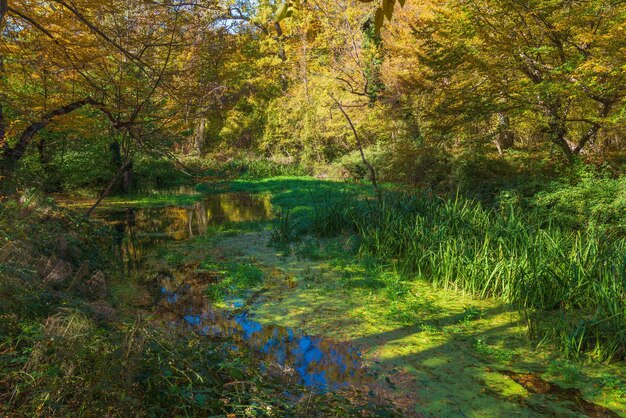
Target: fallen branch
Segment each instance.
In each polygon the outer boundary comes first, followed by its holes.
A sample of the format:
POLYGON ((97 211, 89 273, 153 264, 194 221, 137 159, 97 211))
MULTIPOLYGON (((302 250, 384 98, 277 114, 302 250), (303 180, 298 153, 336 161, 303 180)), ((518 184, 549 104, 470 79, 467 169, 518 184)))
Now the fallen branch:
POLYGON ((126 170, 131 166, 132 162, 127 160, 118 170, 115 175, 107 186, 103 191, 97 200, 83 216, 82 219, 83 221, 87 220, 93 211, 94 211, 104 198, 108 196, 117 181, 124 172, 126 170))

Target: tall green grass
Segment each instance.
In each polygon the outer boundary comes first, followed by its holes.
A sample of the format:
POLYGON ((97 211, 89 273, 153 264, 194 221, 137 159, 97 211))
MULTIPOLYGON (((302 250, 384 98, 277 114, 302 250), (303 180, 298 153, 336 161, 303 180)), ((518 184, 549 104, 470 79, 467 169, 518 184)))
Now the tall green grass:
MULTIPOLYGON (((593 228, 575 230, 546 215, 545 211, 523 210, 515 206, 488 210, 476 202, 462 198, 440 199, 424 195, 404 195, 395 193, 386 195, 380 203, 372 201, 353 202, 351 207, 346 206, 344 211, 351 214, 353 226, 361 238, 361 252, 392 261, 405 273, 416 275, 440 287, 463 291, 479 297, 494 297, 514 305, 526 314, 532 334, 544 341, 556 343, 569 355, 581 358, 585 356, 607 361, 626 355, 626 240, 623 236, 607 235, 604 229, 593 228)), ((336 217, 336 209, 323 212, 336 217)))

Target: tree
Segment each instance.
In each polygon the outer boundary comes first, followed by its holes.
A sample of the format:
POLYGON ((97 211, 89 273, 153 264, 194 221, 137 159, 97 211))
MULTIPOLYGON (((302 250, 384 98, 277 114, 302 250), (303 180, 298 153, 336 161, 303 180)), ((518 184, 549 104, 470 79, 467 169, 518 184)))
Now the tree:
POLYGON ((21 0, 7 8, 9 18, 4 40, 10 65, 3 67, 4 93, 0 100, 3 111, 9 106, 10 113, 17 117, 10 130, 6 130, 5 112, 0 112, 0 137, 4 175, 10 174, 37 132, 88 104, 98 109, 122 135, 118 139, 124 162, 129 160, 137 149, 155 153, 169 153, 166 148, 147 146, 146 141, 155 141, 165 129, 180 129, 180 119, 176 117, 181 93, 177 77, 180 73, 173 63, 184 56, 185 38, 190 29, 204 27, 214 21, 218 11, 195 10, 185 5, 138 1, 125 1, 103 2, 54 0, 54 4, 21 0), (49 78, 47 74, 55 74, 53 83, 48 83, 49 78), (31 92, 44 89, 45 94, 40 95, 31 92))
MULTIPOLYGON (((416 56, 425 74, 412 84, 435 97, 431 119, 445 117, 432 125, 442 131, 479 124, 485 132, 494 120, 538 125, 546 140, 558 146, 570 161, 596 138, 600 131, 614 126, 626 94, 626 80, 623 70, 626 60, 622 52, 626 41, 621 34, 625 24, 625 3, 605 0, 579 2, 528 0, 522 2, 505 0, 489 0, 473 1, 459 0, 444 6, 432 7, 429 12, 414 17, 410 23, 417 44, 416 56)), ((500 139, 510 138, 511 129, 497 129, 494 134, 509 132, 500 139)))

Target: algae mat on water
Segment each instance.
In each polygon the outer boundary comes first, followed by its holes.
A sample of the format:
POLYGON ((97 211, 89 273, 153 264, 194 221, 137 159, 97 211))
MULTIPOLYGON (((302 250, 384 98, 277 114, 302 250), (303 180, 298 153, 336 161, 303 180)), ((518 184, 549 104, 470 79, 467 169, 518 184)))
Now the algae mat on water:
MULTIPOLYGON (((362 350, 365 362, 381 388, 408 412, 430 416, 577 416, 615 416, 608 408, 586 406, 596 403, 624 414, 624 399, 606 399, 607 392, 599 388, 604 374, 613 373, 613 369, 572 365, 545 352, 536 352, 528 342, 525 329, 517 313, 495 302, 476 300, 451 291, 437 290, 422 282, 402 280, 398 275, 372 263, 351 261, 340 253, 348 254, 349 242, 339 243, 335 240, 316 241, 320 247, 314 259, 307 257, 298 246, 291 250, 297 254, 284 255, 266 244, 270 236, 265 232, 243 234, 217 240, 215 245, 220 254, 234 254, 233 259, 253 261, 270 272, 266 290, 249 309, 261 323, 278 324, 352 343, 362 350), (538 390, 515 378, 519 372, 535 376, 537 380, 549 379, 574 388, 570 391, 538 390), (576 370, 574 378, 562 376, 568 368, 576 370)), ((299 247, 311 247, 311 241, 299 247)))
POLYGON ((367 388, 393 398, 408 414, 435 416, 610 416, 626 414, 623 366, 585 365, 568 361, 546 348, 536 351, 528 339, 526 326, 517 312, 496 301, 475 299, 451 289, 436 289, 416 278, 404 276, 394 271, 393 267, 357 254, 358 243, 348 234, 329 239, 316 239, 305 233, 311 224, 314 205, 326 199, 337 201, 346 196, 369 198, 371 194, 366 186, 299 178, 282 178, 222 185, 221 191, 245 191, 270 195, 275 212, 289 207, 300 229, 300 239, 278 248, 270 245, 271 234, 264 223, 220 227, 206 236, 168 245, 180 265, 195 263, 208 266, 227 265, 254 266, 265 273, 260 283, 237 286, 236 276, 228 278, 229 287, 222 286, 217 292, 209 284, 205 293, 213 295, 218 306, 229 298, 245 296, 246 286, 251 285, 256 296, 245 308, 260 323, 287 327, 359 347, 374 384, 367 388))

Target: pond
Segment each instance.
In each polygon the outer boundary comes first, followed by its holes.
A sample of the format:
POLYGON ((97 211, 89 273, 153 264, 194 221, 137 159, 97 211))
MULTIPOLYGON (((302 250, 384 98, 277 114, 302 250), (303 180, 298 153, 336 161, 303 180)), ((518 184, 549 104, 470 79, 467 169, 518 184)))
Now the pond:
MULTIPOLYGON (((162 306, 171 316, 169 325, 190 327, 202 335, 228 337, 233 343, 233 348, 244 346, 250 349, 255 355, 260 368, 288 376, 318 392, 325 392, 371 381, 362 362, 361 354, 355 346, 330 339, 309 335, 296 329, 261 323, 255 320, 254 315, 246 307, 246 299, 229 300, 230 310, 216 309, 207 299, 205 294, 191 284, 171 286, 176 281, 165 279, 161 284, 162 306)), ((253 294, 248 296, 248 301, 255 298, 253 294)))
MULTIPOLYGON (((260 368, 296 379, 300 383, 322 393, 367 380, 359 351, 351 345, 306 334, 295 329, 265 324, 255 321, 253 313, 245 308, 251 298, 229 301, 230 309, 216 309, 206 296, 206 288, 210 283, 198 281, 181 271, 176 275, 180 278, 164 277, 160 279, 159 311, 162 319, 172 326, 192 328, 201 335, 225 337, 232 341, 234 350, 244 346, 253 353, 260 368)), ((98 209, 93 216, 109 223, 117 232, 117 238, 126 274, 140 269, 142 257, 170 241, 179 241, 207 234, 213 226, 234 222, 264 221, 271 218, 272 212, 269 196, 240 193, 225 193, 204 196, 198 201, 189 205, 142 208, 127 207, 98 209)), ((196 194, 194 190, 185 187, 175 190, 169 189, 165 191, 151 190, 149 194, 178 195, 196 194)))
MULTIPOLYGON (((247 222, 268 220, 273 216, 269 196, 240 193, 225 193, 219 194, 207 195, 198 201, 189 205, 145 208, 138 208, 130 207, 97 209, 94 214, 95 218, 103 220, 111 225, 117 232, 117 242, 120 250, 125 272, 129 272, 137 268, 144 254, 169 241, 176 240, 182 240, 206 234, 211 227, 231 222, 247 222)), ((176 191, 182 194, 195 192, 183 188, 176 191)), ((171 188, 167 193, 172 194, 171 188)))

